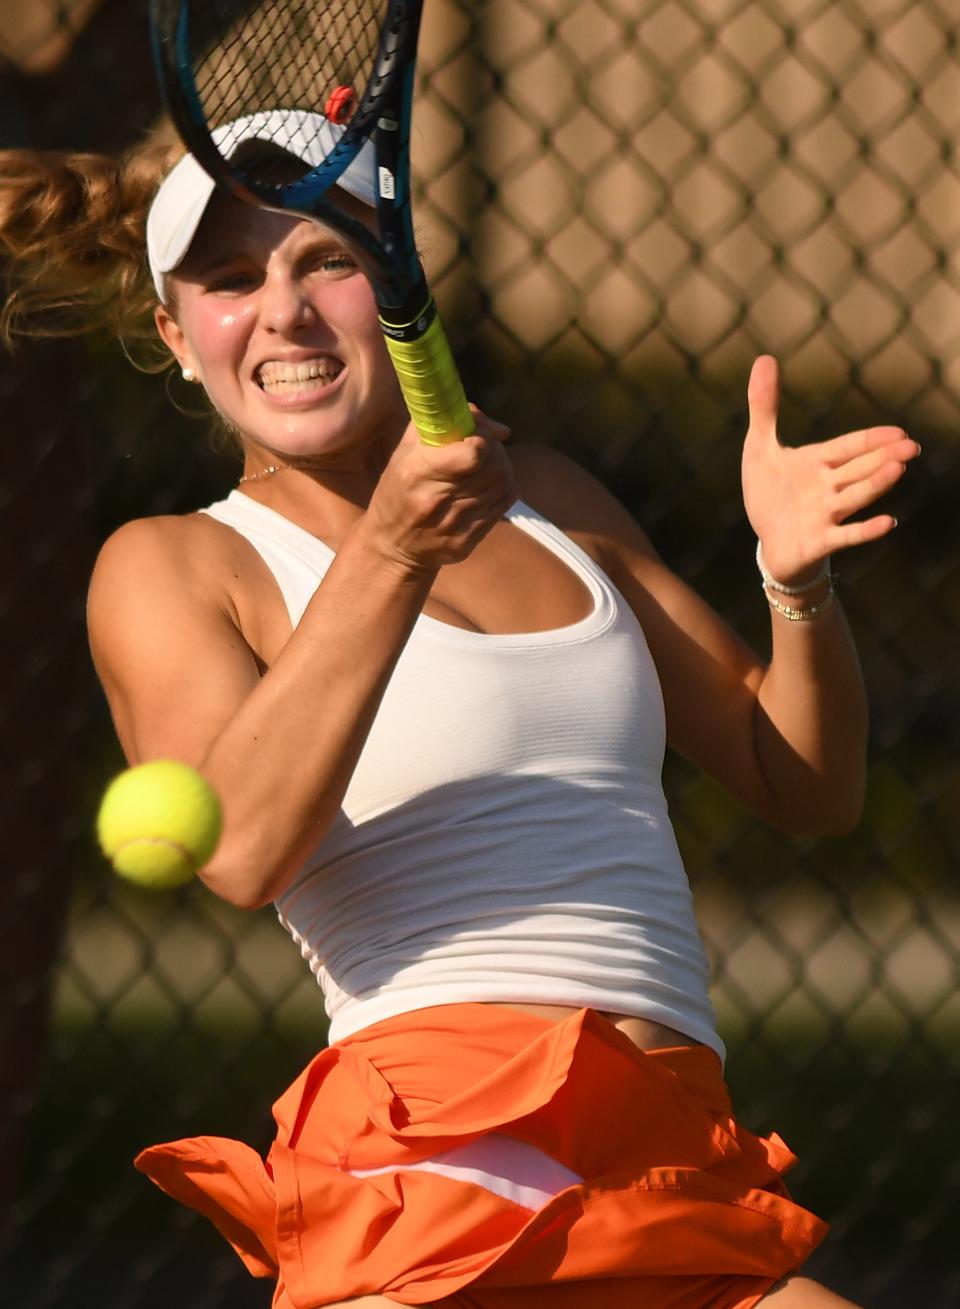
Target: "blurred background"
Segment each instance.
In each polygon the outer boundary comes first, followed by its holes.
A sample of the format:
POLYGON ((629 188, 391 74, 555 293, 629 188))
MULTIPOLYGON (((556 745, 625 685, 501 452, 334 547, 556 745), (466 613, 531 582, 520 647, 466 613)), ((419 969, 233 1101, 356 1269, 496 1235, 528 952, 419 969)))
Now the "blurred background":
MULTIPOLYGON (((873 1309, 960 1304, 960 1162, 953 1130, 960 1096, 960 769, 958 763, 960 636, 960 163, 960 54, 953 0, 428 0, 415 146, 423 250, 472 396, 524 440, 547 441, 580 458, 635 512, 669 561, 763 651, 769 626, 738 490, 746 376, 756 353, 774 352, 784 368, 783 440, 804 443, 877 421, 904 424, 925 450, 888 505, 901 521, 893 538, 837 560, 842 595, 862 653, 873 712, 868 813, 853 837, 809 842, 769 833, 677 758, 668 760, 667 787, 709 950, 732 1091, 748 1126, 781 1132, 802 1159, 791 1179, 796 1196, 834 1225, 810 1271, 873 1309)), ((89 662, 82 625, 86 583, 99 542, 126 518, 190 510, 227 492, 238 468, 210 450, 203 420, 181 417, 185 388, 136 372, 113 342, 93 339, 32 345, 0 360, 4 734, 9 772, 0 803, 9 861, 0 885, 0 1203, 4 1219, 0 1296, 16 1309, 254 1309, 270 1302, 216 1234, 134 1174, 129 1160, 142 1145, 187 1134, 239 1135, 265 1150, 271 1137, 270 1103, 326 1037, 320 992, 270 912, 233 912, 200 888, 153 896, 120 886, 95 850, 90 829, 101 787, 123 766, 89 662)), ((114 151, 134 143, 159 114, 143 0, 0 0, 0 145, 114 151)))

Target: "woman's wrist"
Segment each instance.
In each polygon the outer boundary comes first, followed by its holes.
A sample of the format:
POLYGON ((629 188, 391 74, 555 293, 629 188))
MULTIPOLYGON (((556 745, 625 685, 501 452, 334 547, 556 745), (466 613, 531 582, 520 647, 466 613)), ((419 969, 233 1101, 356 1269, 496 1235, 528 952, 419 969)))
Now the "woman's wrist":
POLYGON ((830 569, 829 557, 824 560, 819 570, 813 577, 785 583, 774 577, 766 566, 761 545, 758 540, 756 558, 761 577, 761 585, 771 610, 790 622, 812 622, 831 606, 834 594, 834 577, 830 569))
POLYGON ((830 557, 825 557, 816 571, 808 578, 801 577, 787 582, 779 580, 772 575, 767 566, 760 539, 758 539, 756 553, 756 564, 761 575, 764 591, 773 590, 787 596, 796 597, 815 591, 825 582, 829 584, 831 580, 830 557))
POLYGON ((768 603, 772 611, 791 622, 812 622, 831 606, 834 596, 833 583, 829 583, 822 588, 822 594, 809 593, 798 598, 788 597, 789 602, 781 598, 774 589, 763 588, 768 603))
POLYGON ((439 565, 430 561, 422 561, 390 539, 388 535, 377 530, 361 520, 350 532, 351 550, 367 560, 375 572, 391 578, 402 587, 429 592, 439 572, 439 565))

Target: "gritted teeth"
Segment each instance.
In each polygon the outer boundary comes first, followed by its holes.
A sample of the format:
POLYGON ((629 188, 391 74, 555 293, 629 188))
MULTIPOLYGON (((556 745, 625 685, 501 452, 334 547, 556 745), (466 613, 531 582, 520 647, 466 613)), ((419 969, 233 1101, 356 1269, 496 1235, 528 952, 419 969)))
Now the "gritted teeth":
POLYGON ((294 363, 277 361, 266 362, 258 368, 258 382, 264 390, 278 389, 291 386, 302 386, 307 382, 317 381, 324 385, 333 381, 342 370, 343 364, 339 361, 329 358, 324 358, 294 363))

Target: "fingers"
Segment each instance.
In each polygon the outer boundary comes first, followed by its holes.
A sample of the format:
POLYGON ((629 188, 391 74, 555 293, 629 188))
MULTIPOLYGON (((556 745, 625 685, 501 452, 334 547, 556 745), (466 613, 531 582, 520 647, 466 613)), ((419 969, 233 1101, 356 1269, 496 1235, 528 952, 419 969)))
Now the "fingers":
POLYGON ((897 518, 887 513, 852 522, 846 520, 865 509, 893 489, 906 472, 907 462, 919 455, 919 445, 908 439, 889 441, 869 454, 850 461, 840 472, 830 510, 832 525, 827 534, 827 550, 833 552, 882 538, 897 526, 897 518))
POLYGON ((890 490, 903 475, 904 467, 899 464, 887 464, 871 476, 853 484, 837 495, 834 502, 833 515, 837 522, 842 522, 851 515, 864 509, 890 490))
POLYGON ((879 471, 885 468, 904 470, 907 463, 918 457, 921 451, 920 446, 910 438, 904 436, 899 440, 893 440, 885 443, 867 453, 854 457, 839 465, 832 465, 835 469, 833 485, 839 491, 875 476, 879 471))
POLYGON ((490 437, 477 433, 450 447, 444 447, 442 457, 430 460, 430 473, 434 481, 440 483, 460 499, 483 494, 487 487, 498 495, 509 492, 512 496, 510 503, 516 498, 512 465, 503 448, 502 441, 497 435, 490 437))
MULTIPOLYGON (((837 524, 866 508, 893 488, 905 473, 907 464, 918 457, 921 447, 898 428, 876 428, 850 434, 826 445, 824 452, 838 444, 848 451, 863 450, 838 465, 831 459, 834 468, 833 485, 835 496, 832 507, 832 516, 837 524)), ((875 539, 896 527, 896 519, 887 513, 870 520, 870 534, 847 542, 853 544, 875 539)), ((847 525, 862 530, 864 523, 847 525)))
POLYGON ((443 521, 437 524, 437 529, 443 536, 443 546, 446 562, 453 562, 468 555, 505 515, 515 498, 500 492, 488 492, 474 498, 458 497, 456 503, 449 506, 443 521))
POLYGON ((490 418, 471 405, 477 424, 477 432, 463 439, 440 447, 419 446, 424 453, 431 477, 447 486, 461 506, 476 498, 486 508, 488 495, 492 495, 497 504, 503 504, 502 514, 516 500, 516 491, 512 466, 503 449, 504 443, 510 438, 510 428, 490 418))
MULTIPOLYGON (((822 443, 817 448, 828 467, 839 469, 856 459, 884 450, 888 459, 907 463, 920 453, 920 447, 902 428, 890 425, 857 430, 822 443)), ((773 356, 760 356, 754 362, 748 384, 749 426, 748 437, 762 437, 777 440, 777 421, 780 397, 779 367, 773 356)), ((854 469, 848 481, 863 475, 854 469)))
POLYGON ((844 549, 869 542, 875 541, 890 533, 897 525, 897 519, 888 513, 859 521, 839 525, 828 535, 826 549, 828 554, 835 554, 844 549))
POLYGON ((423 443, 410 425, 379 480, 368 510, 371 527, 383 549, 414 565, 432 568, 463 559, 506 513, 517 497, 512 465, 504 448, 510 429, 475 410, 478 432, 448 445, 433 446, 423 443))
POLYGON ((475 405, 471 403, 469 407, 475 419, 478 434, 503 443, 510 439, 511 432, 510 428, 485 414, 475 405))
POLYGON ((874 514, 859 521, 847 521, 869 508, 898 484, 910 463, 920 455, 920 446, 898 426, 879 426, 851 432, 828 441, 796 446, 780 445, 777 434, 777 414, 780 395, 778 366, 769 355, 755 360, 748 385, 750 424, 743 452, 742 469, 744 500, 749 520, 763 543, 768 562, 777 576, 787 579, 800 575, 826 554, 883 537, 897 526, 892 514, 874 514))
POLYGON ((820 450, 825 461, 830 467, 839 468, 853 460, 886 449, 890 458, 899 459, 904 462, 920 453, 920 446, 905 434, 902 428, 893 426, 879 426, 852 432, 822 443, 820 450))
POLYGON ((480 468, 493 451, 501 447, 509 440, 511 433, 507 426, 485 415, 474 405, 470 405, 476 424, 476 432, 460 440, 441 445, 429 445, 420 440, 412 424, 407 429, 402 442, 409 449, 418 449, 429 467, 442 478, 459 478, 480 468))
POLYGON ((777 362, 772 356, 766 355, 756 359, 751 370, 747 391, 749 414, 748 439, 777 440, 777 420, 780 396, 779 369, 777 362))

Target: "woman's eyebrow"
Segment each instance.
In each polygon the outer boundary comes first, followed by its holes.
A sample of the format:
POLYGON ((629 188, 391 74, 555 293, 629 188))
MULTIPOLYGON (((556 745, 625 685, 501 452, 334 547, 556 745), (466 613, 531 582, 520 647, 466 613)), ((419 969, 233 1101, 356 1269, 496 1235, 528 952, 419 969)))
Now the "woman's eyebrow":
POLYGON ((209 275, 235 262, 241 252, 234 250, 212 254, 209 258, 198 261, 195 270, 198 275, 209 275))
POLYGON ((348 248, 336 233, 326 231, 318 228, 315 232, 305 238, 299 251, 336 250, 347 252, 348 248))

